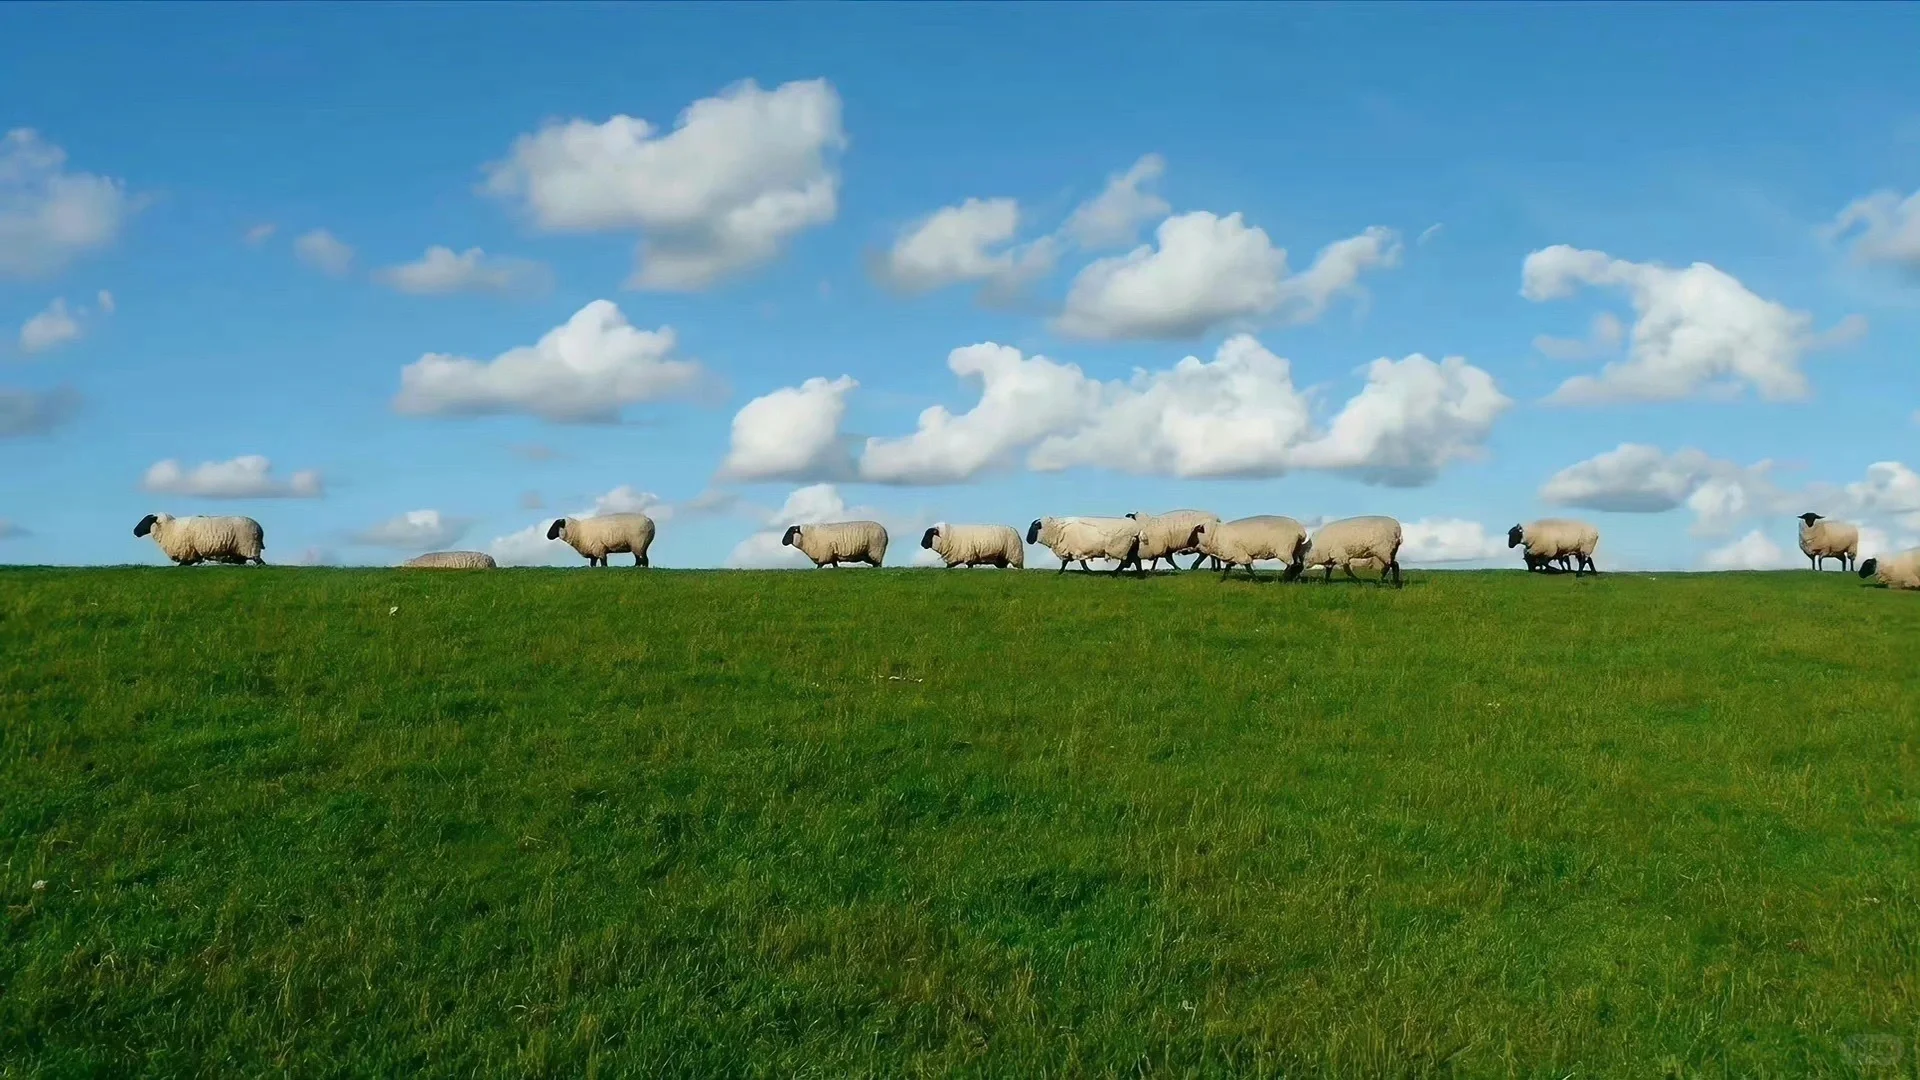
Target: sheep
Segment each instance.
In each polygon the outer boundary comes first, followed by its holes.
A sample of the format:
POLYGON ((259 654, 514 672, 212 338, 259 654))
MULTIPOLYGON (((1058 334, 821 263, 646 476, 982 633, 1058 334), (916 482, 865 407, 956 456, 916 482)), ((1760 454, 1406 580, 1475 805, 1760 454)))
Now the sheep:
MULTIPOLYGON (((1334 566, 1341 566, 1350 578, 1359 579, 1353 572, 1353 564, 1366 561, 1376 561, 1382 567, 1381 580, 1391 577, 1396 588, 1402 586, 1401 571, 1397 558, 1403 535, 1400 523, 1389 516, 1361 516, 1335 521, 1324 525, 1311 536, 1298 567, 1325 566, 1325 581, 1330 583, 1334 566)), ((1298 575, 1299 570, 1289 569, 1288 580, 1298 575)))
POLYGON ((1920 548, 1912 548, 1891 556, 1869 558, 1860 563, 1857 572, 1861 578, 1877 580, 1879 584, 1892 589, 1913 590, 1920 589, 1920 548))
MULTIPOLYGON (((1151 567, 1163 558, 1176 570, 1179 566, 1174 560, 1174 555, 1200 552, 1191 543, 1194 527, 1204 523, 1217 523, 1221 520, 1215 513, 1193 510, 1175 510, 1159 516, 1139 511, 1125 515, 1138 523, 1141 535, 1140 558, 1151 567)), ((1199 554, 1188 569, 1195 569, 1210 556, 1199 554)), ((1220 560, 1214 559, 1214 566, 1218 568, 1220 560)))
POLYGON ((1024 547, 1018 533, 1010 527, 1002 525, 954 525, 942 523, 926 529, 921 541, 921 548, 935 551, 949 568, 960 566, 992 565, 1002 568, 1024 568, 1024 547))
POLYGON ((1826 519, 1817 513, 1808 512, 1800 516, 1799 541, 1800 550, 1809 557, 1813 569, 1820 570, 1826 557, 1838 558, 1842 563, 1842 570, 1851 569, 1857 558, 1859 539, 1857 527, 1849 523, 1826 519))
POLYGON ((1195 527, 1188 541, 1192 546, 1225 567, 1221 575, 1224 579, 1235 565, 1245 566, 1250 577, 1256 576, 1253 563, 1260 560, 1278 560, 1287 564, 1287 577, 1297 576, 1308 533, 1301 523, 1289 517, 1270 515, 1259 515, 1226 522, 1202 522, 1195 527))
POLYGON ((167 514, 149 514, 142 518, 132 532, 137 537, 150 536, 174 563, 185 566, 208 560, 236 564, 255 563, 263 566, 264 534, 261 525, 253 518, 238 516, 176 518, 167 514))
POLYGON ((1090 570, 1087 560, 1097 558, 1119 560, 1113 573, 1118 574, 1129 565, 1139 566, 1140 530, 1133 519, 1096 517, 1045 517, 1032 521, 1026 535, 1026 542, 1044 544, 1061 560, 1060 572, 1064 572, 1069 562, 1078 561, 1083 571, 1090 570))
POLYGON ((848 522, 796 525, 789 526, 782 538, 782 545, 796 547, 817 566, 837 566, 842 562, 865 562, 874 567, 881 566, 888 543, 888 534, 882 525, 872 521, 853 521, 848 522))
POLYGON ((442 551, 426 553, 406 561, 402 566, 408 568, 430 568, 463 569, 495 568, 497 564, 492 556, 482 552, 468 551, 442 551))
POLYGON ((1580 521, 1550 518, 1537 520, 1524 526, 1517 524, 1510 529, 1507 538, 1509 548, 1523 547, 1523 556, 1528 570, 1545 569, 1558 562, 1562 570, 1569 569, 1568 560, 1577 560, 1576 573, 1598 572, 1592 556, 1599 539, 1599 533, 1592 525, 1580 521))
POLYGON ((547 532, 547 540, 563 540, 588 559, 590 566, 607 566, 610 553, 633 553, 636 567, 650 567, 647 552, 655 536, 655 522, 645 514, 634 512, 611 514, 585 518, 568 517, 555 519, 547 532))

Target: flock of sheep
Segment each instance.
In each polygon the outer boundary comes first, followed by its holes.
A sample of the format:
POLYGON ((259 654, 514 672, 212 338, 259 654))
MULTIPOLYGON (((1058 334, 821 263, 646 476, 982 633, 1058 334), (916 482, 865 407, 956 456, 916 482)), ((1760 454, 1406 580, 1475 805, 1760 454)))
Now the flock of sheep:
MULTIPOLYGON (((1204 511, 1180 510, 1162 514, 1131 513, 1123 517, 1042 517, 1031 522, 1024 537, 1007 525, 937 525, 926 530, 919 545, 937 554, 947 566, 1023 568, 1025 544, 1042 544, 1060 560, 1060 573, 1076 562, 1086 572, 1092 559, 1114 561, 1116 574, 1132 568, 1141 574, 1163 560, 1177 570, 1176 555, 1193 554, 1192 570, 1208 559, 1224 575, 1241 566, 1252 576, 1255 562, 1282 562, 1286 581, 1313 567, 1324 568, 1327 582, 1337 567, 1356 580, 1355 567, 1377 570, 1381 581, 1401 585, 1399 553, 1404 535, 1399 521, 1387 516, 1364 516, 1332 521, 1311 533, 1296 519, 1268 514, 1227 521, 1204 511)), ((250 517, 189 517, 149 514, 134 527, 135 537, 151 537, 175 564, 190 565, 204 561, 264 564, 264 530, 250 517)), ((657 533, 653 519, 642 513, 620 513, 584 518, 558 518, 551 523, 546 538, 566 542, 593 565, 605 567, 611 554, 633 554, 636 566, 649 566, 647 553, 657 533)), ((1594 573, 1599 533, 1591 524, 1563 519, 1544 519, 1510 529, 1507 547, 1520 549, 1528 571, 1594 573)), ((885 527, 872 521, 790 525, 781 539, 820 567, 854 563, 882 566, 889 540, 885 527)), ((1843 570, 1855 567, 1860 537, 1856 526, 1807 513, 1800 516, 1799 545, 1817 571, 1828 558, 1839 559, 1843 570)), ((1891 556, 1858 563, 1858 574, 1894 588, 1920 589, 1920 547, 1891 556)), ((481 551, 449 551, 424 554, 403 565, 422 568, 492 568, 496 560, 481 551)))

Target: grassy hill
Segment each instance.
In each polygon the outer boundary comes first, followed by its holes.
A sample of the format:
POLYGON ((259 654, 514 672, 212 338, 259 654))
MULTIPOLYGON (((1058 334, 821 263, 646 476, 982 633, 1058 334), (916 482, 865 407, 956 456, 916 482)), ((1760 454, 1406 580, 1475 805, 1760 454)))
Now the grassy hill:
POLYGON ((934 571, 670 572, 621 569, 468 573, 218 568, 0 572, 0 1075, 322 1074, 767 1076, 1338 1075, 1910 1075, 1920 1058, 1920 602, 1836 573, 1531 577, 1517 572, 1415 573, 1404 588, 934 571))

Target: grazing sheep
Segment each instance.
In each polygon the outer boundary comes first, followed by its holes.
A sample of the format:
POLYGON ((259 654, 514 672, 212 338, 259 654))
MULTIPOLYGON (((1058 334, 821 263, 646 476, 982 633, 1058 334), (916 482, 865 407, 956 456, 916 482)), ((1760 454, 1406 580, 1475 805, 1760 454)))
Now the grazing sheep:
POLYGON ((782 537, 782 546, 795 546, 817 566, 837 566, 842 562, 865 562, 875 567, 881 566, 888 543, 888 534, 882 525, 872 521, 844 522, 790 526, 782 537))
POLYGON ((1858 574, 1861 578, 1877 580, 1880 584, 1892 589, 1911 590, 1920 589, 1920 548, 1912 548, 1890 556, 1870 558, 1859 564, 1858 574))
POLYGON ((649 567, 647 552, 655 536, 655 522, 645 514, 634 512, 612 514, 586 518, 565 517, 554 520, 547 533, 548 540, 562 539, 588 559, 590 566, 608 566, 608 555, 614 553, 633 553, 636 567, 649 567))
POLYGON ((1836 558, 1841 561, 1843 571, 1852 568, 1857 557, 1859 542, 1858 528, 1852 524, 1824 518, 1820 515, 1810 512, 1800 515, 1799 542, 1800 550, 1808 556, 1815 571, 1821 568, 1825 558, 1836 558))
MULTIPOLYGON (((1324 581, 1330 582, 1334 566, 1339 565, 1351 579, 1359 580, 1353 572, 1353 564, 1374 560, 1381 566, 1382 582, 1390 576, 1397 589, 1402 583, 1397 554, 1402 542, 1402 527, 1396 519, 1384 516, 1361 516, 1335 521, 1324 525, 1312 535, 1299 567, 1323 566, 1327 569, 1324 581)), ((1298 571, 1289 570, 1288 579, 1297 576, 1298 571)))
POLYGON ((132 532, 137 537, 151 536, 165 554, 178 565, 192 565, 207 560, 237 564, 252 562, 263 566, 264 534, 261 525, 253 518, 237 516, 175 518, 167 514, 149 514, 140 520, 132 532))
POLYGON ((1523 556, 1528 570, 1544 569, 1558 561, 1562 570, 1569 569, 1569 560, 1577 560, 1576 573, 1598 572, 1592 556, 1599 539, 1598 531, 1588 523, 1567 519, 1541 519, 1525 525, 1515 525, 1508 531, 1508 548, 1523 547, 1523 556))
POLYGON ((1289 517, 1270 515, 1258 515, 1226 522, 1204 522, 1196 526, 1190 538, 1191 545, 1224 566, 1223 578, 1236 566, 1245 566, 1250 577, 1255 576, 1254 563, 1260 560, 1278 560, 1287 564, 1287 576, 1297 576, 1307 537, 1307 531, 1301 523, 1289 517))
MULTIPOLYGON (((1193 529, 1204 523, 1217 523, 1221 520, 1215 513, 1193 510, 1177 510, 1158 515, 1138 511, 1125 515, 1139 526, 1141 541, 1140 557, 1151 569, 1162 557, 1175 569, 1179 568, 1173 557, 1179 554, 1199 553, 1199 548, 1192 546, 1193 529)), ((1208 556, 1201 553, 1188 569, 1197 568, 1208 556)))
POLYGON ((1024 547, 1018 533, 1010 527, 1002 525, 954 525, 942 523, 927 529, 922 537, 921 546, 941 556, 948 568, 959 566, 991 565, 1003 568, 1024 568, 1024 547))
POLYGON ((1113 573, 1118 574, 1130 564, 1139 566, 1140 530, 1133 520, 1125 518, 1085 517, 1046 517, 1032 521, 1026 535, 1026 542, 1044 544, 1061 560, 1060 572, 1064 572, 1069 562, 1078 561, 1083 571, 1090 570, 1088 559, 1111 559, 1119 561, 1113 573))
POLYGON ((486 553, 473 551, 443 551, 422 554, 403 563, 403 567, 414 568, 475 569, 496 567, 496 560, 486 553))

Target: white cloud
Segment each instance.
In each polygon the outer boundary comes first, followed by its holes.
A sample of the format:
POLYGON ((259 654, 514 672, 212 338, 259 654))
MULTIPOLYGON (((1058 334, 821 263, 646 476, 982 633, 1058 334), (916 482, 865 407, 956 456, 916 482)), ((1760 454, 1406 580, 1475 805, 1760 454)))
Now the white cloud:
POLYGON ((642 230, 639 267, 629 284, 652 289, 696 290, 774 259, 795 233, 832 220, 837 211, 838 175, 833 158, 846 144, 839 95, 825 79, 790 82, 768 92, 749 79, 689 105, 667 135, 645 120, 620 114, 598 125, 581 119, 552 123, 516 139, 507 160, 489 164, 485 193, 520 200, 536 226, 553 231, 642 230))
POLYGON ((1403 524, 1403 542, 1399 558, 1403 564, 1418 565, 1442 563, 1480 562, 1503 559, 1508 555, 1504 535, 1490 535, 1480 522, 1445 518, 1430 518, 1403 524))
POLYGON ((723 479, 747 481, 777 479, 799 480, 839 478, 850 473, 852 460, 848 440, 839 432, 849 393, 859 384, 849 376, 836 379, 810 378, 798 387, 784 387, 750 401, 733 417, 729 451, 718 473, 723 479))
POLYGON ((143 489, 150 492, 214 499, 268 498, 318 498, 324 494, 321 474, 313 469, 297 472, 284 481, 272 477, 270 460, 261 455, 246 455, 224 462, 205 462, 187 471, 175 458, 157 462, 147 470, 142 482, 143 489))
POLYGON ((674 508, 654 493, 641 491, 629 485, 621 485, 596 498, 591 507, 576 512, 568 516, 584 517, 623 513, 645 513, 657 522, 668 520, 673 516, 674 508))
POLYGON ((1223 343, 1211 363, 1189 356, 1168 370, 1138 371, 1127 381, 1103 382, 1087 377, 1078 367, 991 343, 955 349, 948 366, 966 381, 979 380, 981 399, 972 409, 957 415, 940 405, 923 411, 916 432, 905 437, 868 439, 859 465, 862 480, 900 484, 957 483, 1012 462, 1019 451, 1031 448, 1026 464, 1037 472, 1095 466, 1140 474, 1188 477, 1275 476, 1300 468, 1350 472, 1369 482, 1403 486, 1427 483, 1447 464, 1476 458, 1494 422, 1511 404, 1487 373, 1454 356, 1437 363, 1417 354, 1400 361, 1382 358, 1367 367, 1369 382, 1321 429, 1315 424, 1311 402, 1292 382, 1290 365, 1249 336, 1238 335, 1223 343))
POLYGON ((1098 259, 1081 270, 1072 283, 1055 328, 1068 335, 1094 339, 1179 339, 1196 337, 1219 325, 1277 313, 1289 321, 1304 322, 1317 318, 1338 295, 1356 290, 1359 275, 1367 268, 1396 265, 1401 250, 1396 234, 1379 227, 1324 247, 1308 270, 1289 278, 1286 250, 1274 246, 1263 229, 1245 224, 1238 212, 1222 218, 1203 210, 1167 218, 1156 228, 1156 245, 1142 245, 1124 255, 1098 259))
POLYGON ((1585 361, 1611 355, 1618 351, 1625 337, 1625 327, 1619 318, 1611 312, 1601 312, 1594 317, 1589 334, 1585 339, 1571 339, 1537 335, 1532 342, 1536 350, 1552 359, 1571 362, 1585 361))
POLYGON ((374 275, 376 280, 400 292, 424 295, 437 295, 464 292, 495 293, 531 292, 544 288, 551 279, 548 270, 541 263, 508 257, 488 256, 476 246, 457 254, 447 247, 435 245, 428 248, 420 261, 379 269, 374 275))
POLYGON ((277 231, 277 225, 273 223, 262 223, 250 227, 243 235, 243 241, 250 246, 259 246, 271 238, 277 231))
POLYGON ((407 512, 355 534, 354 543, 412 551, 447 547, 459 539, 471 525, 470 519, 448 516, 435 509, 421 509, 407 512))
POLYGON ((429 354, 402 369, 401 387, 393 406, 404 415, 443 415, 530 414, 556 423, 613 422, 627 406, 689 391, 703 375, 699 363, 672 358, 677 340, 671 327, 646 332, 634 329, 613 302, 598 299, 586 305, 566 323, 546 333, 535 345, 512 349, 487 362, 442 354, 429 354))
POLYGON ((29 318, 22 326, 18 339, 20 348, 27 353, 41 352, 78 339, 82 336, 81 324, 67 308, 63 298, 55 298, 46 309, 29 318))
POLYGON ((1050 237, 1020 245, 1013 245, 1021 217, 1016 201, 1009 198, 983 199, 969 198, 962 203, 938 210, 903 229, 890 250, 874 264, 874 274, 882 283, 905 293, 921 293, 965 282, 984 282, 988 285, 987 299, 1006 299, 1016 295, 1025 284, 1051 270, 1056 249, 1050 237))
POLYGON ((1077 207, 1062 227, 1062 233, 1082 248, 1092 250, 1130 246, 1136 242, 1139 228, 1147 222, 1167 216, 1172 208, 1165 199, 1141 188, 1161 178, 1165 170, 1165 159, 1158 154, 1146 154, 1125 171, 1111 175, 1101 193, 1077 207))
POLYGON ((1600 252, 1557 245, 1530 253, 1523 266, 1521 295, 1535 303, 1569 297, 1582 285, 1625 289, 1636 313, 1625 358, 1606 363, 1597 374, 1576 376, 1563 383, 1547 400, 1563 404, 1675 400, 1698 395, 1728 397, 1750 389, 1766 400, 1798 400, 1809 392, 1800 366, 1807 351, 1825 343, 1813 331, 1812 317, 1755 295, 1733 277, 1703 261, 1678 270, 1653 263, 1632 263, 1600 252))
POLYGON ((1795 568, 1800 564, 1797 551, 1792 555, 1757 528, 1727 545, 1709 551, 1703 556, 1702 565, 1708 570, 1769 570, 1795 568))
POLYGON ((125 220, 139 208, 121 181, 86 173, 65 171, 67 156, 63 149, 44 140, 34 129, 20 128, 0 136, 0 275, 24 279, 51 274, 65 268, 74 258, 112 243, 125 220))
POLYGON ((1920 271, 1920 190, 1904 197, 1892 190, 1882 190, 1854 201, 1839 214, 1828 231, 1830 237, 1853 236, 1851 254, 1857 261, 1868 263, 1886 263, 1911 271, 1920 271))
POLYGON ((47 434, 68 421, 79 411, 80 395, 75 391, 64 387, 42 392, 0 387, 0 438, 47 434))
POLYGON ((314 229, 297 238, 294 243, 295 255, 304 263, 330 276, 339 277, 345 276, 350 271, 354 253, 354 249, 324 229, 314 229))
POLYGON ((1011 454, 1048 434, 1077 424, 1097 407, 1101 388, 1073 365, 1057 363, 1043 356, 1024 358, 1018 349, 989 342, 951 350, 947 366, 963 380, 979 380, 981 400, 966 413, 955 415, 939 404, 922 411, 915 434, 902 437, 868 439, 860 462, 861 478, 881 483, 934 484, 961 482, 1008 460, 1011 454))
POLYGON ((106 290, 100 290, 97 294, 97 304, 103 313, 110 315, 116 311, 116 303, 112 293, 106 290))
POLYGON ((638 490, 630 485, 621 485, 594 499, 591 505, 560 515, 548 516, 515 532, 495 538, 486 549, 501 566, 563 566, 578 563, 581 559, 573 549, 562 541, 549 540, 546 535, 554 516, 587 517, 618 513, 644 512, 658 523, 671 519, 676 509, 652 493, 638 490))
POLYGON ((1440 235, 1444 229, 1444 223, 1435 223, 1422 230, 1415 241, 1418 246, 1423 246, 1440 235))

